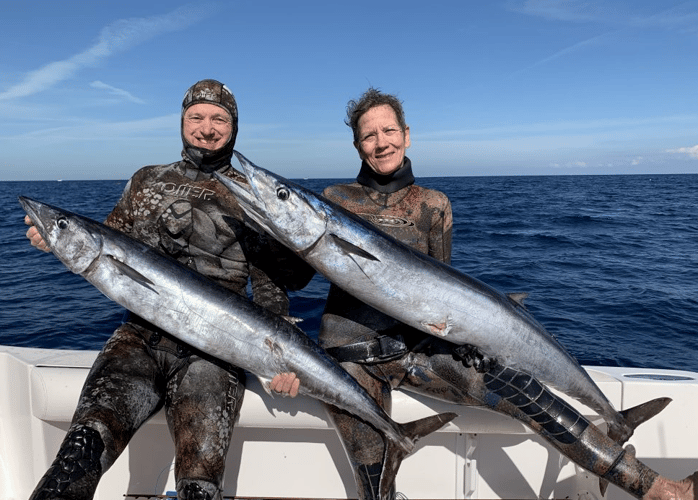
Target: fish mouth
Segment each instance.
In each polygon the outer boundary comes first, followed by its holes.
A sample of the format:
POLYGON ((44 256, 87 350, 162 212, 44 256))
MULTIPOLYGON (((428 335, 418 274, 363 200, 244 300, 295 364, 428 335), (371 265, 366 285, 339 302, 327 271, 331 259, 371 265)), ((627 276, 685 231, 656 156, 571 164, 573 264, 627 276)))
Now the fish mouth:
POLYGON ((42 213, 47 205, 32 199, 20 195, 18 198, 20 204, 35 226, 44 240, 48 243, 48 235, 42 219, 42 213))
POLYGON ((231 191, 246 214, 265 231, 271 232, 271 230, 266 222, 267 208, 263 198, 260 193, 255 180, 255 170, 257 167, 252 164, 242 155, 236 151, 232 152, 238 160, 245 176, 247 183, 214 172, 214 176, 231 191))
POLYGON ((219 173, 215 172, 214 176, 226 186, 231 191, 245 211, 249 210, 253 210, 255 206, 259 203, 253 188, 250 184, 244 184, 238 180, 220 175, 219 173))
POLYGON ((264 203, 256 186, 254 172, 254 167, 250 166, 249 162, 237 152, 234 153, 239 162, 245 177, 248 183, 244 184, 236 179, 229 179, 233 182, 228 183, 232 186, 233 194, 248 207, 255 210, 257 206, 264 205, 264 203))
POLYGON ((38 218, 37 215, 39 204, 35 201, 29 198, 23 196, 19 196, 18 199, 20 204, 32 221, 36 224, 38 218))

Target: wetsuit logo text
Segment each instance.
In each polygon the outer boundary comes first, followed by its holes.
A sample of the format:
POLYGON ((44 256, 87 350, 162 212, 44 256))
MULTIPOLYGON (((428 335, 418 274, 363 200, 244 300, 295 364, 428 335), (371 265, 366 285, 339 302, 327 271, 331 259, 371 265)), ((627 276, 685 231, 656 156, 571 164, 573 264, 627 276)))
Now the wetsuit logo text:
POLYGON ((188 198, 192 197, 207 200, 211 199, 214 195, 214 191, 190 184, 185 184, 177 185, 173 183, 165 183, 163 187, 165 194, 172 195, 184 198, 188 198))

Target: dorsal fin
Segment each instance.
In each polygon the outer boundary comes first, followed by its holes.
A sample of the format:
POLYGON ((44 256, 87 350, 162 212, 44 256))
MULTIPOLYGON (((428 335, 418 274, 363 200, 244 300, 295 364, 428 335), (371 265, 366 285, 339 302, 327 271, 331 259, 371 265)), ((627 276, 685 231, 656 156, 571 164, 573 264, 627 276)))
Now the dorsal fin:
POLYGON ((513 302, 517 305, 518 305, 525 308, 524 300, 527 298, 529 294, 524 292, 518 292, 516 293, 511 293, 507 294, 507 297, 513 302))

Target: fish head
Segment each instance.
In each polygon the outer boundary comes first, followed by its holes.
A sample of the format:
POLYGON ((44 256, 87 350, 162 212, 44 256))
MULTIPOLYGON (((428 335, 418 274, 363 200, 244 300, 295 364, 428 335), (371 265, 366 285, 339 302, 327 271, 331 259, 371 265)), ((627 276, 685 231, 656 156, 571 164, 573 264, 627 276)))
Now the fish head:
POLYGON ((102 246, 102 240, 98 232, 90 230, 90 220, 59 208, 28 198, 20 196, 19 201, 25 211, 55 256, 74 273, 81 274, 99 257, 102 246))
POLYGON ((247 179, 246 183, 215 173, 216 177, 236 196, 238 202, 247 215, 258 225, 275 238, 293 251, 302 252, 311 247, 325 234, 327 226, 327 212, 322 209, 322 202, 310 191, 274 173, 255 165, 239 153, 234 152, 247 179))

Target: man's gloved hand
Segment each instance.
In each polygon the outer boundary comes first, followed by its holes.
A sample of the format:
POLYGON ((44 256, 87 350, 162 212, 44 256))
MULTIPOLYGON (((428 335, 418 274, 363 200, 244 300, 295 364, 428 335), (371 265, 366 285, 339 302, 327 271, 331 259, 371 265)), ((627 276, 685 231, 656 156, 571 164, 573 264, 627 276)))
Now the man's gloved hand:
POLYGON ((466 344, 464 345, 459 345, 453 349, 454 355, 461 360, 466 367, 474 367, 477 372, 482 373, 486 373, 497 364, 497 358, 485 356, 476 346, 466 344))

